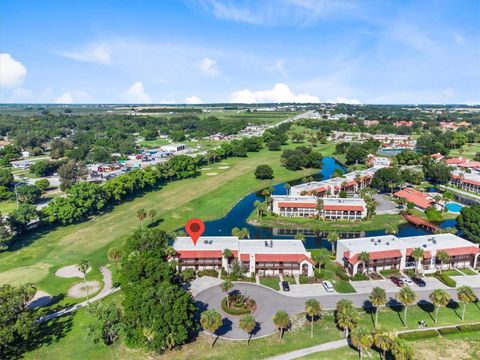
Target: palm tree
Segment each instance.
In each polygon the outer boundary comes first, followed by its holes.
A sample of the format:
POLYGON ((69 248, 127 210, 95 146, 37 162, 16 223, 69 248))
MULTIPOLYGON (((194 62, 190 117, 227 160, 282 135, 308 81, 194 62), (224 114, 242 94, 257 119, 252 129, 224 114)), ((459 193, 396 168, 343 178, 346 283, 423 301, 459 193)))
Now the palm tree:
POLYGON ((396 338, 392 348, 391 351, 393 355, 395 360, 413 360, 414 358, 414 352, 412 347, 409 343, 402 339, 398 338, 396 338))
POLYGON ((323 265, 324 265, 330 262, 330 253, 327 249, 323 248, 324 249, 321 249, 313 255, 314 257, 314 259, 320 269, 323 265))
POLYGON ((287 193, 288 196, 290 193, 291 185, 289 183, 285 183, 284 188, 286 189, 287 193))
POLYGON ((412 252, 412 256, 416 262, 417 263, 415 271, 415 273, 417 273, 419 268, 420 268, 421 261, 423 260, 424 256, 424 252, 422 248, 417 248, 419 247, 415 248, 414 248, 412 252))
POLYGON ((357 327, 352 330, 351 337, 351 342, 354 347, 359 351, 360 360, 364 359, 363 358, 363 351, 367 350, 373 346, 373 337, 369 331, 363 327, 357 327))
POLYGON ((378 314, 380 307, 385 306, 387 302, 387 298, 385 290, 379 287, 375 287, 372 291, 373 292, 369 295, 369 299, 373 306, 375 306, 375 321, 374 326, 377 327, 378 321, 378 314))
POLYGON ((415 292, 409 287, 405 286, 396 294, 396 297, 399 302, 401 302, 404 307, 404 326, 407 327, 407 312, 408 306, 413 304, 416 300, 417 296, 415 292))
POLYGON ((362 251, 359 255, 359 258, 358 258, 360 262, 363 266, 363 273, 368 272, 368 263, 370 259, 370 254, 367 252, 366 251, 362 251))
POLYGON ((290 323, 290 319, 288 314, 284 311, 280 310, 281 311, 277 311, 272 320, 274 324, 280 332, 280 340, 282 340, 284 331, 289 327, 290 323))
POLYGON ((322 198, 318 198, 317 201, 316 210, 317 208, 318 214, 318 218, 320 218, 324 207, 324 200, 322 198))
POLYGON ((256 210, 256 214, 257 218, 261 218, 259 217, 263 216, 262 209, 263 211, 263 203, 258 200, 257 199, 254 203, 255 208, 256 210))
POLYGON ((337 232, 329 232, 329 234, 327 236, 327 241, 330 243, 331 247, 332 254, 333 256, 335 252, 335 248, 334 244, 338 239, 339 241, 339 236, 337 232))
MULTIPOLYGON (((215 332, 221 327, 223 323, 222 318, 220 313, 213 309, 211 309, 204 311, 201 315, 200 322, 203 329, 215 335, 215 332)), ((211 345, 211 347, 213 347, 216 340, 216 338, 214 338, 214 340, 211 345)))
POLYGON ((303 242, 304 240, 305 242, 305 235, 303 233, 299 232, 297 232, 295 236, 295 239, 300 240, 303 242))
POLYGON ((386 352, 393 349, 395 342, 396 336, 393 330, 380 327, 374 330, 373 337, 374 343, 376 347, 382 351, 382 358, 385 359, 386 357, 386 352))
POLYGON ((110 248, 107 254, 109 261, 113 262, 116 270, 118 270, 117 266, 118 264, 118 262, 121 258, 121 252, 119 249, 115 248, 110 248))
POLYGON ((462 321, 464 320, 466 305, 477 301, 477 297, 473 289, 469 286, 462 286, 457 289, 457 296, 459 300, 463 303, 462 318, 461 316, 462 321))
POLYGON ((141 223, 142 229, 143 231, 143 226, 145 218, 147 217, 147 213, 145 209, 143 208, 137 210, 137 218, 141 223))
POLYGON ((391 224, 387 226, 386 231, 387 234, 394 235, 398 233, 398 231, 399 231, 397 226, 393 224, 391 224))
POLYGON ((239 237, 241 239, 246 239, 250 238, 249 230, 245 227, 240 230, 238 238, 239 237))
POLYGON ((439 251, 436 256, 436 259, 440 261, 440 272, 444 271, 443 270, 443 266, 444 262, 449 260, 450 257, 449 256, 445 251, 439 251))
POLYGON ((438 311, 440 307, 445 306, 449 303, 451 299, 451 295, 443 290, 439 289, 436 289, 430 293, 429 298, 435 308, 435 313, 434 322, 436 323, 438 319, 438 311))
MULTIPOLYGON (((355 328, 358 323, 360 316, 356 308, 352 305, 348 305, 344 307, 341 307, 341 310, 337 310, 335 315, 336 317, 336 321, 338 326, 345 331, 345 337, 348 338, 349 332, 351 329, 355 328)), ((338 309, 338 303, 337 306, 338 309)))
POLYGON ((305 311, 309 318, 310 318, 311 328, 311 338, 313 338, 313 324, 315 317, 321 316, 320 315, 322 310, 320 304, 317 300, 313 299, 310 299, 306 301, 305 306, 305 311))
POLYGON ((86 293, 87 301, 89 300, 89 296, 87 287, 86 286, 86 273, 87 273, 90 266, 89 263, 89 261, 85 259, 81 259, 79 262, 78 267, 79 271, 83 274, 83 279, 85 291, 86 293))
POLYGON ((149 211, 149 215, 151 219, 151 223, 153 223, 153 220, 157 213, 158 212, 154 209, 150 209, 149 211))
POLYGON ((255 319, 252 315, 248 314, 247 314, 240 319, 239 324, 240 328, 247 333, 248 336, 247 341, 247 345, 248 345, 252 335, 252 333, 257 325, 257 323, 255 319))
POLYGON ((168 349, 170 350, 174 348, 176 344, 175 336, 171 333, 169 333, 166 338, 165 341, 166 344, 168 349))
POLYGON ((226 296, 225 297, 227 307, 230 307, 228 295, 230 291, 233 287, 233 283, 228 279, 226 280, 220 284, 221 289, 225 292, 226 296))

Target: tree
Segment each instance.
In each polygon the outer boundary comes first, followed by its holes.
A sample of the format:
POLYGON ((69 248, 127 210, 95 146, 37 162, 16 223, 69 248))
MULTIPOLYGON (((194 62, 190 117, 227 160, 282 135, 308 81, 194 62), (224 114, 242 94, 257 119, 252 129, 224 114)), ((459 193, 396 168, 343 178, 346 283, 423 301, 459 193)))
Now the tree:
POLYGON ((248 239, 250 235, 248 229, 244 227, 245 228, 239 229, 238 227, 234 227, 232 230, 232 236, 235 236, 239 238, 240 239, 248 239))
POLYGON ((248 314, 240 318, 239 325, 242 330, 247 333, 248 336, 247 341, 247 345, 248 345, 252 335, 252 333, 255 329, 257 325, 257 323, 255 319, 252 315, 248 314))
POLYGON ((84 177, 87 173, 85 166, 81 163, 71 160, 68 161, 68 162, 60 166, 57 171, 60 179, 60 187, 63 191, 70 187, 74 184, 77 183, 80 178, 84 177))
POLYGON ((272 179, 273 177, 273 172, 272 168, 269 165, 263 164, 256 166, 255 175, 255 177, 258 179, 272 179))
POLYGON ((281 149, 281 143, 277 141, 273 140, 267 143, 267 148, 271 151, 280 151, 281 149))
POLYGON ((122 314, 120 309, 114 304, 109 304, 105 305, 101 303, 97 303, 88 309, 88 313, 93 317, 94 321, 88 325, 87 330, 88 335, 92 338, 93 342, 97 343, 101 342, 107 346, 113 344, 119 337, 123 331, 124 327, 122 320, 122 314))
POLYGON ((381 192, 385 192, 388 188, 391 191, 398 186, 401 181, 401 174, 399 169, 395 167, 389 167, 387 168, 382 168, 377 171, 374 175, 371 183, 371 187, 381 192))
POLYGON ((414 248, 412 252, 412 256, 416 262, 416 263, 415 273, 417 273, 419 268, 420 268, 421 261, 423 260, 424 256, 424 252, 422 248, 417 248, 414 248))
POLYGON ((387 298, 385 290, 379 287, 375 287, 372 291, 373 292, 369 295, 369 299, 372 304, 375 308, 375 324, 374 322, 375 327, 377 327, 378 321, 378 314, 380 307, 385 306, 387 303, 387 298))
POLYGON ((227 279, 220 284, 221 290, 225 292, 225 299, 227 307, 231 306, 230 305, 229 302, 229 298, 228 296, 230 291, 233 287, 233 283, 228 279, 227 279))
POLYGON ((436 256, 436 258, 439 262, 440 260, 440 272, 444 271, 443 270, 443 266, 444 262, 449 260, 450 258, 448 254, 444 251, 439 251, 436 256))
POLYGON ((81 259, 79 262, 78 267, 79 271, 83 274, 83 278, 85 293, 86 293, 87 301, 89 300, 89 293, 88 289, 86 285, 86 274, 90 268, 89 261, 85 259, 81 259))
POLYGON ((477 204, 470 207, 463 207, 457 220, 458 226, 460 230, 464 233, 467 238, 476 243, 480 243, 480 205, 477 204))
POLYGON ((257 199, 254 203, 254 204, 256 210, 256 214, 257 218, 263 217, 263 216, 265 209, 265 203, 263 203, 258 200, 257 199))
POLYGON ((43 192, 50 186, 50 183, 48 179, 44 178, 40 179, 35 182, 35 186, 38 188, 43 192))
POLYGON ((314 253, 313 258, 319 268, 323 267, 326 264, 330 262, 330 253, 327 249, 323 248, 324 249, 321 249, 317 252, 314 253))
POLYGON ((412 346, 406 341, 402 339, 398 338, 396 338, 392 348, 391 347, 391 351, 395 359, 396 360, 413 360, 414 358, 414 352, 412 346))
POLYGON ((334 255, 335 251, 335 242, 339 240, 339 236, 337 232, 334 232, 332 231, 328 233, 327 237, 327 241, 330 243, 332 255, 334 255))
POLYGON ((313 323, 316 317, 319 317, 322 311, 320 303, 316 300, 314 299, 310 299, 306 301, 305 306, 305 311, 308 316, 310 320, 311 326, 311 338, 313 338, 313 323))
POLYGON ((18 233, 21 233, 26 230, 29 224, 36 219, 38 219, 36 208, 34 205, 26 204, 20 204, 18 208, 14 209, 9 215, 8 220, 9 225, 18 233))
POLYGON ((37 322, 34 313, 27 308, 28 303, 30 302, 35 294, 36 290, 31 284, 27 284, 20 287, 15 287, 7 284, 0 286, 0 358, 5 358, 4 350, 7 346, 17 344, 22 340, 28 340, 37 327, 37 322))
POLYGON ((287 193, 288 196, 290 193, 291 185, 289 183, 285 183, 284 188, 286 189, 287 193))
POLYGON ((305 235, 301 232, 297 232, 295 235, 295 239, 297 240, 301 240, 302 242, 305 241, 305 235))
POLYGON ((349 332, 352 329, 357 325, 360 319, 360 316, 357 310, 349 300, 343 303, 340 303, 344 300, 342 300, 337 303, 337 309, 335 315, 336 321, 338 326, 345 331, 345 337, 348 338, 349 332))
POLYGON ((20 185, 16 187, 16 194, 17 198, 20 203, 33 204, 39 199, 41 195, 41 191, 37 186, 33 185, 20 185))
POLYGON ((438 311, 440 307, 444 307, 445 306, 449 303, 451 299, 451 295, 445 291, 441 289, 436 289, 430 293, 429 298, 432 304, 434 305, 435 309, 435 315, 434 319, 435 323, 437 322, 438 318, 438 311))
POLYGON ((151 219, 151 224, 153 224, 153 220, 155 217, 157 213, 158 212, 154 209, 150 209, 149 211, 149 215, 151 219))
MULTIPOLYGON (((203 329, 209 332, 213 335, 215 335, 215 332, 221 327, 223 323, 222 318, 220 313, 213 309, 210 309, 203 312, 202 313, 200 318, 200 322, 203 329)), ((214 340, 211 345, 211 347, 213 347, 215 343, 216 339, 215 337, 214 340)))
POLYGON ((370 259, 370 255, 367 251, 363 251, 359 254, 359 258, 358 258, 360 262, 363 266, 363 273, 368 272, 368 263, 370 259))
POLYGON ((9 187, 13 181, 14 179, 13 175, 10 169, 3 168, 1 169, 0 170, 0 186, 2 186, 9 187))
POLYGON ((363 327, 357 327, 352 330, 351 336, 351 340, 352 344, 359 352, 360 360, 364 359, 363 358, 363 353, 367 350, 373 346, 373 337, 369 331, 363 327))
POLYGON ((145 209, 143 208, 141 208, 137 210, 137 215, 136 213, 137 219, 141 222, 141 226, 143 230, 144 221, 147 216, 147 213, 145 209))
POLYGON ((120 261, 121 257, 121 251, 117 248, 110 248, 107 254, 108 259, 113 263, 114 263, 115 268, 118 272, 118 262, 120 261))
POLYGON ((409 287, 405 285, 396 295, 396 299, 403 305, 404 309, 404 326, 407 327, 407 312, 408 306, 412 305, 416 301, 417 297, 416 293, 409 287))
POLYGON ((351 144, 347 151, 346 152, 345 157, 347 161, 347 164, 352 164, 365 163, 368 153, 368 151, 358 144, 351 144))
POLYGON ((284 311, 280 310, 281 311, 277 311, 272 320, 277 329, 279 329, 280 335, 280 340, 282 340, 284 331, 290 326, 290 319, 288 314, 284 311))
POLYGON ((324 207, 324 200, 322 198, 318 198, 317 201, 316 208, 318 212, 318 218, 320 218, 324 207))
POLYGON ((387 234, 393 235, 397 234, 399 230, 398 231, 398 227, 394 224, 391 224, 387 226, 386 231, 387 234))
POLYGON ((464 320, 466 307, 467 304, 473 303, 477 301, 477 297, 473 289, 469 286, 462 286, 457 289, 457 296, 459 301, 463 303, 462 317, 462 321, 464 320))
POLYGON ((386 359, 386 355, 387 351, 389 351, 393 349, 395 342, 396 336, 393 330, 380 327, 375 329, 373 333, 373 337, 374 343, 377 348, 381 350, 383 359, 386 359))

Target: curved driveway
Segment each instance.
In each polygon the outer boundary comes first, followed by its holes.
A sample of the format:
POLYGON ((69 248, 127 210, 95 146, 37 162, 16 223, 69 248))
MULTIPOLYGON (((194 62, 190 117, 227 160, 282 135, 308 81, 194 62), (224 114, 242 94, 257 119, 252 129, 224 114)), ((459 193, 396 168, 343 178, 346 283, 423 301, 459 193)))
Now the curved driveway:
MULTIPOLYGON (((272 319, 275 313, 279 310, 283 310, 290 314, 300 313, 304 311, 305 303, 307 299, 314 298, 318 300, 324 310, 334 309, 338 301, 342 299, 349 299, 358 307, 369 306, 368 299, 368 294, 336 294, 311 297, 294 297, 286 296, 278 292, 257 284, 252 283, 234 282, 234 290, 238 290, 243 294, 249 296, 255 300, 257 305, 257 311, 253 314, 258 324, 258 326, 252 338, 256 338, 269 335, 277 331, 273 324, 272 319)), ((227 314, 221 310, 221 300, 225 297, 225 293, 221 290, 220 286, 213 286, 199 293, 195 298, 200 309, 202 311, 208 308, 214 308, 222 314, 224 323, 221 329, 217 331, 217 335, 223 338, 230 339, 244 340, 248 337, 239 327, 239 320, 241 316, 235 316, 227 314)), ((416 291, 418 298, 420 304, 429 305, 428 298, 431 290, 421 290, 416 291)), ((395 304, 395 292, 387 292, 387 296, 390 300, 390 304, 395 304)), ((453 299, 456 299, 456 289, 445 290, 450 293, 453 299)), ((477 296, 480 289, 476 288, 477 296)))

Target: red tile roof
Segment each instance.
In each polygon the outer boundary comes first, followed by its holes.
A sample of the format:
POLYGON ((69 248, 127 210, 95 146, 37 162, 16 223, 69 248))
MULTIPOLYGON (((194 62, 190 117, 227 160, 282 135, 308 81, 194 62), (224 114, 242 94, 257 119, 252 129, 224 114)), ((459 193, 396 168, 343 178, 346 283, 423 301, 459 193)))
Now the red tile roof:
MULTIPOLYGON (((390 258, 394 258, 401 257, 402 255, 400 251, 401 250, 385 250, 381 251, 375 251, 369 252, 370 258, 370 260, 374 260, 390 258)), ((350 264, 355 265, 359 260, 359 254, 355 254, 349 259, 348 260, 350 264)))
POLYGON ((467 246, 469 247, 454 248, 438 250, 437 255, 439 251, 443 251, 445 252, 450 256, 457 256, 461 255, 476 254, 480 252, 479 248, 475 246, 467 246))
POLYGON ((223 258, 222 251, 218 250, 181 250, 183 251, 178 251, 178 257, 183 259, 190 258, 188 259, 195 258, 223 258))
POLYGON ((364 207, 359 205, 339 204, 334 204, 336 205, 324 205, 323 208, 325 210, 348 211, 363 211, 364 209, 364 207))
POLYGON ((302 208, 316 208, 317 204, 315 203, 297 202, 279 202, 279 207, 283 207, 302 208))
POLYGON ((445 160, 446 164, 452 165, 461 164, 469 161, 468 160, 468 159, 462 157, 458 157, 456 158, 452 158, 445 160))
POLYGON ((304 254, 256 254, 255 259, 256 261, 263 262, 268 262, 272 261, 279 262, 296 262, 301 263, 304 259, 313 264, 313 261, 304 254))
POLYGON ((250 257, 250 254, 240 254, 240 259, 242 262, 246 262, 249 261, 250 257))
MULTIPOLYGON (((423 254, 423 258, 426 259, 430 259, 432 256, 430 252, 431 251, 425 250, 424 250, 423 254)), ((411 256, 413 252, 413 248, 407 248, 406 253, 407 256, 411 256)))
POLYGON ((430 199, 428 199, 428 194, 413 189, 407 188, 406 188, 395 193, 394 195, 398 197, 404 198, 407 202, 411 202, 417 206, 421 208, 425 209, 433 205, 434 201, 430 199))

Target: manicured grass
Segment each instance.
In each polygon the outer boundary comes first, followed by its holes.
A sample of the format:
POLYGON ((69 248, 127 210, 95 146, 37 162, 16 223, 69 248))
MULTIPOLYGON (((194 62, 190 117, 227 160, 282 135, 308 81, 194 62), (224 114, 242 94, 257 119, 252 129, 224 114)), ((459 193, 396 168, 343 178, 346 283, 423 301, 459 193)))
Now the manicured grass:
POLYGON ((296 284, 295 279, 293 276, 284 276, 284 281, 287 281, 290 285, 294 285, 296 284))
POLYGON ((278 291, 280 288, 279 284, 280 280, 279 277, 260 277, 260 284, 271 288, 278 291))
POLYGON ((108 248, 121 246, 127 237, 140 225, 135 215, 137 210, 141 208, 158 210, 156 220, 160 228, 171 231, 182 227, 189 218, 198 217, 204 220, 216 219, 226 214, 235 203, 250 192, 259 190, 279 182, 296 179, 311 174, 317 170, 290 171, 281 166, 279 152, 272 152, 265 149, 257 153, 252 153, 246 158, 232 158, 221 161, 229 166, 216 176, 201 175, 197 177, 170 183, 158 190, 142 194, 117 206, 112 210, 83 223, 57 228, 51 231, 38 232, 25 235, 23 240, 11 250, 0 254, 0 283, 18 284, 29 281, 38 283, 44 279, 48 282, 50 268, 73 264, 86 257, 95 267, 108 263, 106 255, 108 248), (274 180, 256 180, 253 172, 259 163, 270 164, 274 171, 274 180))
POLYGON ((14 201, 5 200, 0 202, 0 211, 2 215, 7 215, 17 207, 16 202, 14 201))
POLYGON ((469 268, 465 268, 463 269, 459 269, 461 272, 467 275, 478 275, 478 273, 473 270, 469 268))
POLYGON ((335 280, 334 279, 333 283, 335 290, 339 293, 355 293, 356 291, 351 284, 347 281, 339 279, 335 280))
POLYGON ((400 225, 406 222, 400 215, 392 214, 383 214, 374 216, 368 220, 356 222, 343 220, 335 221, 325 221, 317 219, 298 217, 293 217, 291 218, 275 216, 267 213, 262 219, 256 217, 255 211, 253 212, 249 217, 249 223, 259 226, 290 228, 297 228, 325 230, 346 231, 366 231, 383 229, 387 223, 388 224, 400 225))
POLYGON ((476 154, 476 153, 480 152, 480 143, 475 143, 471 144, 466 144, 460 149, 452 149, 449 154, 449 157, 457 157, 461 156, 467 158, 474 160, 473 159, 476 154))
POLYGON ((455 269, 449 269, 451 270, 447 270, 441 271, 445 274, 449 276, 462 276, 463 274, 455 269))

